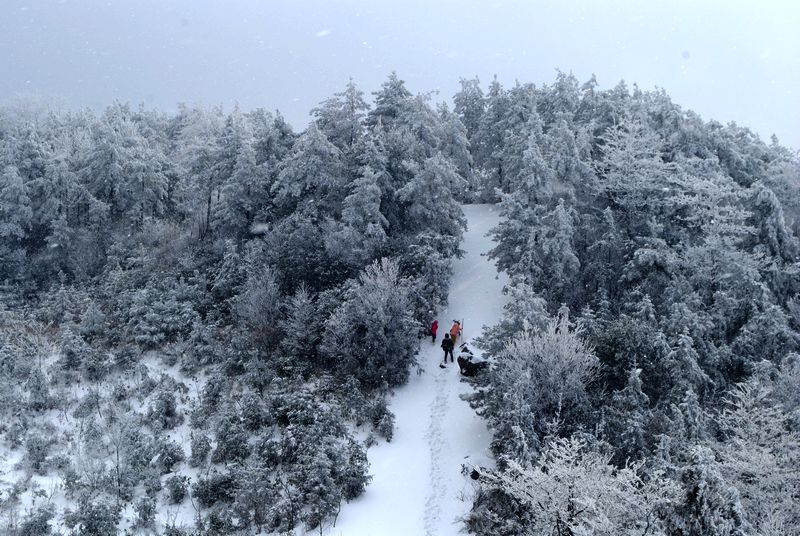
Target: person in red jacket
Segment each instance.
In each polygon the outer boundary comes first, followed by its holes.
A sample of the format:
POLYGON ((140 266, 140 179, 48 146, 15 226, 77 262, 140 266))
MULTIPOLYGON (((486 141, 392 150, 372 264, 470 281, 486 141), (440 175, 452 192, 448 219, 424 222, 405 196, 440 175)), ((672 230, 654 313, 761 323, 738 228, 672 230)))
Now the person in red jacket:
POLYGON ((430 329, 430 333, 432 337, 432 342, 435 343, 438 329, 438 320, 435 319, 432 324, 430 329))

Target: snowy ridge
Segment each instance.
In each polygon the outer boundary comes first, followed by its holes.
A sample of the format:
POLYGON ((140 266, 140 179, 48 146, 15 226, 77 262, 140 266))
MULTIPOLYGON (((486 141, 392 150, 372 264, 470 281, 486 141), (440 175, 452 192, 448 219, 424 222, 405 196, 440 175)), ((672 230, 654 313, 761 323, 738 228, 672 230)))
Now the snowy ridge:
MULTIPOLYGON (((457 363, 448 363, 445 369, 439 368, 443 353, 439 346, 442 337, 456 318, 464 320, 465 332, 460 343, 480 334, 483 327, 496 323, 507 300, 501 289, 507 280, 484 255, 493 246, 486 234, 498 221, 497 207, 489 205, 463 206, 469 228, 464 237, 464 257, 454 261, 454 275, 447 309, 436 314, 440 324, 438 341, 423 340, 418 359, 424 370, 420 375, 412 375, 409 384, 397 390, 389 403, 396 417, 395 436, 391 443, 381 443, 369 449, 370 471, 374 479, 363 496, 343 506, 335 526, 327 529, 328 536, 409 536, 413 535, 444 536, 459 534, 462 526, 460 520, 470 509, 473 488, 470 480, 461 473, 462 464, 493 465, 488 449, 491 436, 484 423, 460 396, 471 388, 461 381, 457 363)), ((472 347, 477 357, 481 353, 472 347)))

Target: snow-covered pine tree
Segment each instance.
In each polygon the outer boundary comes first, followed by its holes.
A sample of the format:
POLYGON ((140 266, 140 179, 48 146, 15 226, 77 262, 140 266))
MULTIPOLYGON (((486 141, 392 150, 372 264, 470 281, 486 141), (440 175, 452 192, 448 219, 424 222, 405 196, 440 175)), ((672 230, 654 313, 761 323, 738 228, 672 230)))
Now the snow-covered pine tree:
POLYGON ((317 346, 321 338, 319 327, 319 315, 314 297, 305 285, 301 285, 292 296, 285 299, 284 304, 284 316, 279 323, 280 328, 283 334, 279 349, 283 362, 281 366, 285 371, 305 371, 317 362, 317 346))
POLYGON ((401 119, 405 119, 412 96, 411 92, 405 87, 405 82, 398 77, 397 73, 393 71, 388 77, 386 81, 381 85, 381 89, 373 93, 375 97, 375 104, 373 109, 369 111, 366 121, 367 125, 371 126, 382 125, 385 127, 391 128, 396 120, 401 119))
POLYGON ((466 130, 467 139, 471 141, 480 127, 481 120, 485 110, 485 105, 483 92, 478 77, 470 79, 459 79, 460 89, 453 97, 454 107, 454 112, 460 119, 466 130))
POLYGON ((731 389, 727 399, 727 405, 718 417, 719 426, 725 438, 714 446, 721 459, 720 471, 727 480, 737 487, 748 519, 759 534, 772 535, 784 534, 788 536, 800 534, 800 514, 792 497, 800 487, 800 435, 792 428, 784 408, 773 400, 771 390, 756 377, 731 389))
POLYGON ((280 290, 273 270, 268 266, 261 265, 253 260, 248 262, 247 277, 243 285, 242 292, 236 297, 235 308, 236 312, 244 324, 249 330, 254 341, 260 346, 268 350, 274 349, 280 340, 280 331, 278 324, 280 317, 280 290))
POLYGON ((16 277, 24 267, 25 251, 22 246, 24 240, 27 236, 33 216, 26 187, 16 167, 7 165, 0 174, 0 256, 1 262, 0 273, 5 277, 16 277))
POLYGON ((320 212, 326 215, 340 215, 342 207, 342 202, 345 196, 345 179, 341 151, 329 141, 313 122, 295 143, 290 154, 284 160, 281 171, 271 189, 274 196, 274 204, 281 214, 290 214, 306 200, 313 200, 320 212))
POLYGON ((443 156, 453 163, 458 173, 465 181, 464 187, 455 192, 456 198, 463 202, 473 201, 479 193, 481 185, 477 184, 479 180, 475 175, 473 170, 474 166, 473 158, 470 151, 466 130, 459 118, 442 103, 438 108, 440 124, 440 131, 438 135, 440 142, 440 150, 443 156))
POLYGON ((388 239, 386 231, 388 222, 381 212, 381 204, 382 192, 378 184, 379 177, 370 167, 364 167, 359 177, 350 184, 350 192, 344 200, 340 222, 330 222, 330 227, 325 236, 325 248, 331 258, 337 259, 353 271, 357 272, 378 257, 387 244, 388 239))
POLYGON ((599 361, 581 335, 570 328, 568 320, 562 317, 557 320, 550 320, 543 329, 536 331, 524 331, 516 335, 497 356, 496 365, 491 371, 487 388, 479 402, 479 409, 496 432, 493 447, 497 453, 532 450, 547 433, 548 423, 555 420, 574 426, 587 419, 590 409, 590 402, 587 391, 587 385, 596 375, 599 361), (512 437, 497 437, 497 430, 507 430, 509 424, 519 427, 518 437, 524 437, 527 445, 515 445, 512 437))
POLYGON ((364 131, 364 123, 369 106, 364 99, 364 94, 358 88, 351 77, 344 90, 323 101, 319 106, 311 110, 311 114, 315 119, 316 125, 329 141, 345 153, 349 153, 359 141, 364 131))
POLYGON ((617 466, 623 466, 628 463, 644 460, 648 454, 652 439, 649 435, 648 429, 652 415, 649 405, 649 399, 642 389, 641 370, 637 368, 632 368, 629 374, 627 383, 624 389, 613 394, 611 403, 605 415, 605 425, 604 429, 606 440, 614 446, 614 454, 612 460, 617 466))
POLYGON ((466 225, 462 210, 454 197, 454 193, 465 186, 464 180, 458 175, 450 162, 440 154, 426 160, 415 172, 412 180, 395 193, 404 207, 406 232, 410 234, 424 232, 432 232, 441 235, 460 238, 466 225))
POLYGON ((484 99, 485 109, 480 119, 476 130, 470 139, 476 164, 484 169, 487 174, 487 188, 490 192, 497 187, 503 188, 503 192, 508 192, 503 165, 499 157, 499 152, 502 148, 504 135, 502 122, 507 114, 510 104, 507 92, 495 77, 489 87, 484 99))
POLYGON ((696 446, 691 449, 687 463, 680 469, 676 480, 680 483, 681 487, 678 497, 664 507, 662 514, 666 534, 679 534, 689 536, 743 536, 751 534, 752 528, 748 521, 737 489, 722 476, 720 464, 710 449, 702 446, 696 446))
POLYGON ((350 284, 345 292, 345 300, 333 313, 326 323, 320 350, 326 362, 326 367, 339 377, 354 376, 369 390, 400 385, 407 380, 411 367, 416 364, 415 358, 417 325, 411 314, 410 282, 401 277, 397 262, 384 258, 367 267, 358 279, 350 284))
POLYGON ((256 219, 270 204, 269 179, 263 166, 259 166, 256 162, 256 155, 253 145, 254 141, 248 129, 241 140, 235 154, 235 160, 229 175, 224 181, 220 189, 220 201, 215 207, 215 217, 222 232, 227 236, 232 236, 241 240, 248 236, 256 219))
POLYGON ((181 112, 175 120, 178 124, 179 132, 176 141, 177 145, 176 156, 181 169, 180 194, 180 207, 182 212, 190 216, 195 227, 198 238, 205 238, 212 229, 212 211, 221 184, 222 174, 215 172, 216 159, 219 154, 218 140, 224 125, 224 118, 221 108, 210 109, 181 107, 181 112))

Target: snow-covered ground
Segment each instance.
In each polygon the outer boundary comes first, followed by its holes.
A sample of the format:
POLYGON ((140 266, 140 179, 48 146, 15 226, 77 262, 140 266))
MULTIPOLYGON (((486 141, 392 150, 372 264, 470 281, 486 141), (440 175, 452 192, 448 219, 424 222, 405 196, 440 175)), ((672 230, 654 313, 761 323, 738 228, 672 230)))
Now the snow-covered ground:
MULTIPOLYGON (((446 369, 439 368, 443 353, 438 345, 454 319, 464 320, 464 339, 468 342, 482 331, 483 327, 497 322, 507 298, 501 292, 506 279, 484 255, 493 246, 486 234, 498 221, 497 207, 490 205, 463 206, 469 227, 462 247, 466 252, 463 258, 454 261, 454 276, 447 309, 438 312, 439 334, 436 344, 424 340, 418 359, 424 368, 423 374, 412 376, 409 384, 397 390, 389 404, 397 419, 393 442, 378 444, 369 450, 370 472, 374 478, 364 495, 343 507, 335 526, 328 529, 328 536, 445 536, 459 534, 462 525, 458 519, 469 511, 473 489, 472 481, 461 473, 462 464, 489 465, 493 464, 488 451, 490 436, 484 423, 458 395, 469 391, 469 385, 461 382, 457 364, 448 364, 446 369)), ((470 345, 477 357, 481 353, 470 345)))

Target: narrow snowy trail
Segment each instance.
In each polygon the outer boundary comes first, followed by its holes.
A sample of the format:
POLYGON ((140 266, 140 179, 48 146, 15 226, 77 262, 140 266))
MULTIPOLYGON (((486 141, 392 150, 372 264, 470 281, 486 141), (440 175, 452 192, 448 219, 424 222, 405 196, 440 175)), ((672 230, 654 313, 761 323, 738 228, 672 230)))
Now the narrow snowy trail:
POLYGON ((335 527, 329 527, 326 533, 331 536, 445 536, 458 534, 462 526, 458 519, 469 511, 473 490, 472 481, 460 473, 463 464, 493 465, 488 452, 490 436, 485 424, 458 395, 469 391, 469 386, 461 381, 457 364, 448 364, 445 369, 439 368, 443 352, 438 345, 454 319, 464 320, 464 340, 468 342, 482 331, 483 327, 497 322, 506 301, 501 289, 506 282, 505 274, 498 275, 493 264, 483 255, 493 246, 486 234, 498 221, 497 207, 491 205, 472 205, 463 207, 469 225, 462 247, 466 252, 463 258, 454 261, 454 276, 447 308, 436 315, 441 326, 435 345, 429 339, 423 342, 418 358, 425 370, 419 375, 413 375, 408 385, 398 389, 390 401, 390 406, 396 417, 395 437, 390 443, 383 442, 371 448, 368 453, 373 480, 362 497, 343 506, 335 527))

